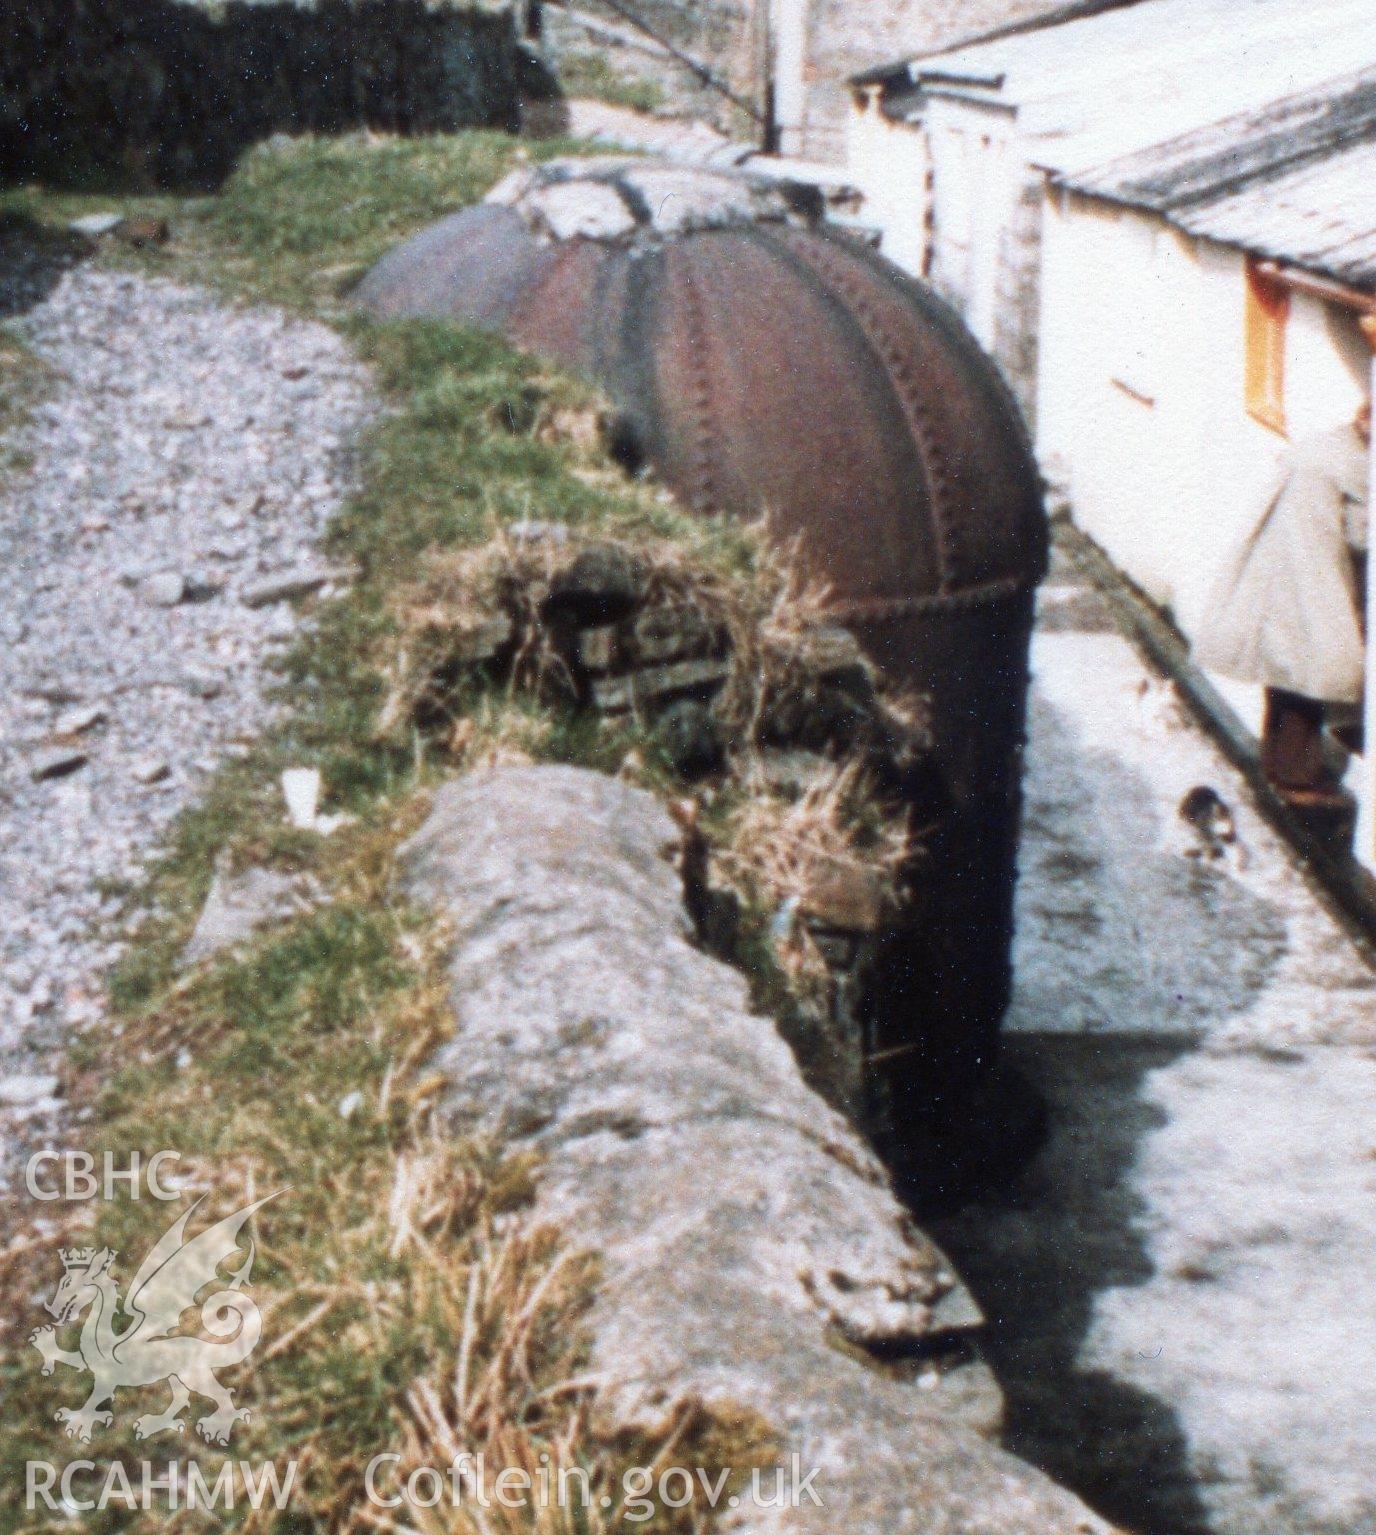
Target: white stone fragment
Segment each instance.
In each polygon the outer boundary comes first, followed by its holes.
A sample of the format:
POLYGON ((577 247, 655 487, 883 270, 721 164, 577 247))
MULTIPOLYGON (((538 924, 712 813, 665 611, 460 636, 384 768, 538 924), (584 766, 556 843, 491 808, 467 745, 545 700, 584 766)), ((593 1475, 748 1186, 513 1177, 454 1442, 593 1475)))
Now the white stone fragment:
POLYGON ((184 577, 177 571, 166 570, 154 573, 144 578, 141 584, 141 592, 147 602, 157 607, 173 607, 181 603, 186 594, 186 583, 184 577))
POLYGON ((114 232, 125 222, 124 215, 116 212, 98 212, 78 217, 70 222, 69 229, 74 233, 90 239, 99 239, 114 232))
POLYGON ((171 770, 166 760, 155 756, 145 756, 137 759, 131 764, 130 773, 136 782, 146 785, 156 784, 168 778, 171 770))
POLYGON ((583 181, 556 185, 542 189, 534 200, 538 206, 538 221, 553 239, 563 241, 578 238, 611 239, 632 233, 636 227, 635 217, 614 187, 598 182, 583 181))
POLYGON ((322 784, 320 771, 314 768, 286 769, 280 777, 290 825, 301 830, 316 830, 322 784))
POLYGON ((98 705, 90 705, 66 711, 58 717, 54 724, 54 732, 58 735, 75 735, 84 733, 104 722, 107 717, 105 709, 98 705))

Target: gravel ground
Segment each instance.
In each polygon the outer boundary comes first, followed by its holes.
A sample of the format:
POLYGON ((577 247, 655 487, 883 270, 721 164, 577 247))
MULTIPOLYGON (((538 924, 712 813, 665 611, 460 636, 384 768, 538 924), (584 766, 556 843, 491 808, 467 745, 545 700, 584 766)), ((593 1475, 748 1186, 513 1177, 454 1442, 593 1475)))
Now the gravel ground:
POLYGON ((265 723, 262 661, 294 631, 294 610, 270 590, 280 577, 299 576, 307 586, 329 575, 311 548, 349 483, 348 445, 369 413, 368 379, 330 330, 261 309, 230 308, 202 291, 79 267, 15 325, 56 376, 55 389, 37 409, 20 443, 33 465, 0 502, 0 1142, 33 1136, 54 1109, 48 1054, 68 1030, 98 1016, 103 973, 119 950, 109 923, 119 906, 109 882, 133 880, 223 754, 265 723))
POLYGON ((1113 626, 1107 608, 1065 571, 1045 589, 1034 651, 1034 687, 1014 1000, 1004 1056, 1049 1105, 1048 1144, 1017 1179, 932 1228, 991 1318, 990 1358, 1009 1398, 1009 1444, 1142 1535, 1376 1535, 1376 1417, 1369 1408, 1376 1358, 1376 977, 1253 805, 1243 782, 1113 626), (1239 845, 1214 862, 1177 810, 1194 786, 1211 785, 1235 810, 1239 845))

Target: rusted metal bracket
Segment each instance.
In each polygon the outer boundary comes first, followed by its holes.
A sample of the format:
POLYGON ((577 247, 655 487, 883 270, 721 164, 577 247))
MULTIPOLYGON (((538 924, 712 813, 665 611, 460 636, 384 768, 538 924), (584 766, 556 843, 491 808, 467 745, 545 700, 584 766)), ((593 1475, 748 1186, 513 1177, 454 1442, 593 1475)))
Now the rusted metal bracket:
MULTIPOLYGON (((1328 301, 1376 319, 1376 295, 1341 282, 1272 260, 1264 260, 1256 264, 1255 270, 1263 277, 1289 289, 1328 301)), ((1371 340, 1371 331, 1364 327, 1371 340)))

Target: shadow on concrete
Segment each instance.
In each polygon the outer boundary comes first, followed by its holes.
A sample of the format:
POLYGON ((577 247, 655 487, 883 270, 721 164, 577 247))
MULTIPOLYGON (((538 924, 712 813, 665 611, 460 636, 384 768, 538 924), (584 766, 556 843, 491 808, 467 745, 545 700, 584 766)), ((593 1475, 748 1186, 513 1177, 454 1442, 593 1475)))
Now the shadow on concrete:
POLYGON ((1136 1535, 1208 1535, 1211 1529, 1196 1458, 1173 1405, 1093 1362, 1096 1300, 1108 1291, 1146 1286, 1153 1278, 1151 1218, 1134 1176, 1144 1143, 1167 1122, 1145 1087, 1151 1074, 1196 1051, 1211 1029, 1254 1004, 1283 962, 1290 941, 1283 915, 1227 871, 1189 858, 1165 821, 1175 810, 1127 757, 1088 742, 1082 729, 1043 697, 1034 697, 1016 954, 1015 1001, 992 1096, 1005 1108, 974 1123, 971 1138, 998 1147, 1000 1114, 1009 1126, 1005 1147, 1023 1158, 988 1156, 983 1181, 966 1187, 959 1205, 917 1204, 927 1230, 943 1245, 988 1317, 986 1355, 1007 1397, 1006 1444, 1136 1535))
POLYGON ((0 212, 0 320, 10 319, 29 310, 48 296, 68 270, 93 252, 93 244, 80 235, 42 224, 23 214, 0 212))
POLYGON ((1139 1093, 1144 1077, 1193 1048, 1187 1039, 1026 1034, 1008 1040, 1004 1060, 1045 1103, 1048 1136, 1038 1157, 997 1187, 988 1187, 952 1215, 925 1222, 955 1263, 989 1319, 985 1353, 1007 1397, 1006 1445, 1081 1495, 1103 1514, 1140 1535, 1208 1535, 1209 1523, 1191 1467, 1185 1437, 1171 1405, 1102 1370, 1080 1368, 1078 1358, 1102 1290, 1145 1284, 1154 1270, 1141 1236, 1143 1208, 1129 1178, 1139 1145, 1164 1119, 1139 1093))

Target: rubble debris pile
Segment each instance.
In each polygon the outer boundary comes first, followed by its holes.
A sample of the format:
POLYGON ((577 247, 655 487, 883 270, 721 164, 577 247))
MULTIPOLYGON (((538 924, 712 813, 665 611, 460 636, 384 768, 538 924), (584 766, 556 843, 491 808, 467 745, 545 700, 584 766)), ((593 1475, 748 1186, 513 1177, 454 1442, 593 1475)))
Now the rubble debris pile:
POLYGON ((815 593, 793 589, 786 573, 722 575, 666 543, 594 539, 557 524, 525 524, 475 549, 435 556, 399 605, 400 657, 377 722, 378 737, 400 740, 417 727, 471 765, 476 753, 473 700, 480 690, 515 691, 600 718, 608 735, 644 740, 646 759, 628 765, 682 798, 675 808, 685 833, 681 872, 687 906, 706 947, 734 958, 742 951, 744 911, 765 920, 774 956, 791 982, 788 1028, 802 1061, 830 1099, 883 1134, 887 1126, 882 1084, 866 1067, 873 1050, 876 964, 883 949, 925 919, 922 833, 942 812, 921 700, 897 696, 848 632, 831 623, 815 593))

